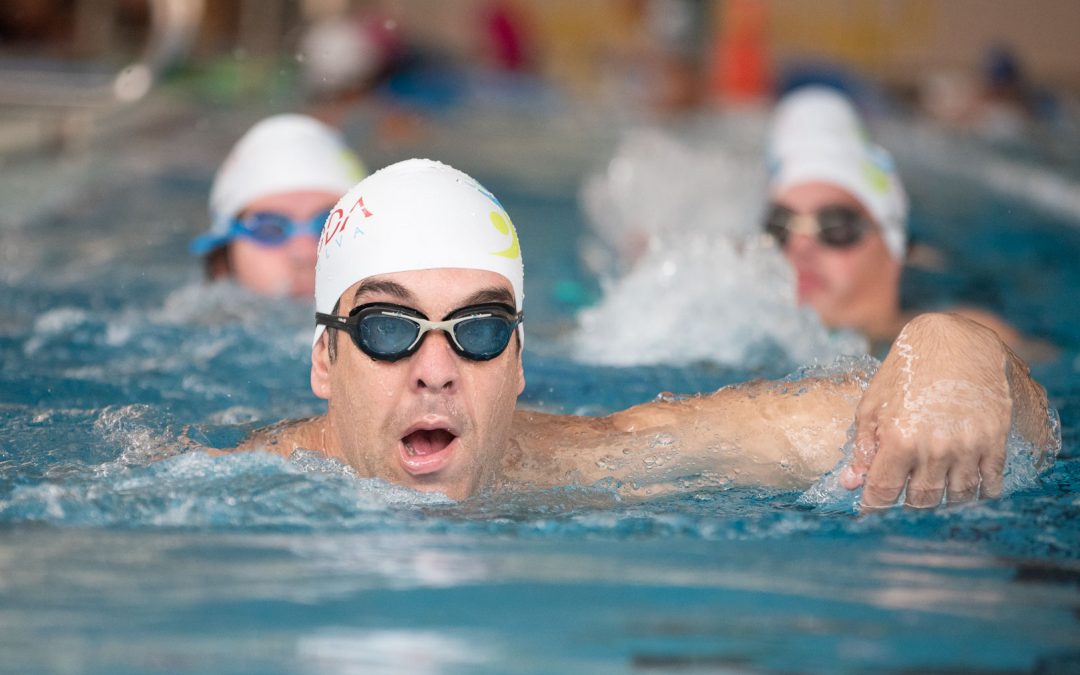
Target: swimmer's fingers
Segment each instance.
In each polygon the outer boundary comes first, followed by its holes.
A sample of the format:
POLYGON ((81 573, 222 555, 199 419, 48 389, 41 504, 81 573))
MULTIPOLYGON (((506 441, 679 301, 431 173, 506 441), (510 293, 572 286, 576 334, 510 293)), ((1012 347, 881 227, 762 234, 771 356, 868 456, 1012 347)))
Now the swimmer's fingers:
POLYGON ((909 479, 905 496, 905 506, 913 508, 932 508, 941 504, 945 491, 947 477, 956 460, 956 455, 947 443, 939 439, 933 439, 921 448, 909 479))
POLYGON ((842 471, 839 478, 841 485, 848 490, 855 490, 863 485, 877 452, 878 444, 877 434, 878 428, 877 406, 864 399, 860 404, 855 423, 855 429, 852 460, 842 471))
POLYGON ((966 461, 955 464, 949 471, 947 481, 947 504, 956 504, 972 501, 979 496, 980 488, 980 479, 979 466, 977 461, 966 461))
POLYGON ((994 452, 986 453, 981 459, 978 468, 981 479, 979 498, 996 498, 1001 495, 1003 487, 1003 477, 1006 457, 1004 443, 1000 448, 996 448, 994 452))
POLYGON ((897 431, 879 430, 878 437, 879 443, 876 454, 866 476, 861 502, 863 507, 869 509, 882 509, 894 506, 905 487, 909 475, 915 467, 918 457, 917 448, 912 440, 905 437, 897 431))
POLYGON ((967 448, 966 453, 961 453, 949 468, 945 498, 951 505, 974 500, 978 495, 982 481, 980 474, 980 463, 983 457, 978 451, 978 445, 967 448))
POLYGON ((975 425, 969 419, 955 420, 953 424, 935 426, 934 433, 920 447, 919 458, 907 486, 905 505, 916 508, 932 508, 941 504, 943 496, 951 504, 974 500, 982 492, 984 496, 997 496, 1000 492, 1007 427, 990 418, 975 425))
MULTIPOLYGON (((978 475, 979 485, 978 494, 979 498, 997 498, 1002 494, 1003 478, 1006 460, 1006 447, 1010 423, 1007 414, 1003 413, 998 420, 991 416, 979 421, 977 428, 976 439, 972 440, 973 450, 961 459, 973 466, 966 472, 978 475)), ((952 490, 950 485, 950 503, 952 490)), ((972 480, 966 477, 961 480, 972 480)))

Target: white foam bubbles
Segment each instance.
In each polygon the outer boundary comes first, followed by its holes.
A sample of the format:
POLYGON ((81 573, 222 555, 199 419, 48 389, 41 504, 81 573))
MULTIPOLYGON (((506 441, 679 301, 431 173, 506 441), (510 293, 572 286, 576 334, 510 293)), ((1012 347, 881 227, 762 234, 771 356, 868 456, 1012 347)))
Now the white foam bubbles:
POLYGON ((42 312, 35 320, 30 338, 26 340, 23 350, 26 355, 31 356, 37 353, 51 339, 69 332, 91 320, 91 316, 85 309, 73 307, 59 307, 42 312))
POLYGON ((866 341, 852 333, 827 331, 813 311, 796 305, 790 267, 773 247, 752 241, 741 245, 726 237, 695 233, 661 250, 649 251, 627 275, 606 284, 604 297, 599 304, 582 312, 578 318, 579 329, 572 340, 575 355, 582 360, 615 365, 709 361, 751 368, 769 363, 779 353, 795 364, 830 360, 841 354, 866 353, 866 341))

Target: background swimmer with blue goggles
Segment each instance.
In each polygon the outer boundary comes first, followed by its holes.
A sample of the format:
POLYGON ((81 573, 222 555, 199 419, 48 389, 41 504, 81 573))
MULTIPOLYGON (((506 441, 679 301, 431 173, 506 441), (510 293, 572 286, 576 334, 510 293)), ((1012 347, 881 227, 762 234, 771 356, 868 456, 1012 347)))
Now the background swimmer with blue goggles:
POLYGON ((336 130, 310 117, 296 114, 272 116, 256 124, 237 142, 217 172, 209 199, 211 227, 192 242, 190 251, 205 258, 207 276, 212 279, 231 278, 244 287, 263 295, 304 298, 314 292, 315 256, 319 234, 333 204, 365 174, 363 166, 336 130))

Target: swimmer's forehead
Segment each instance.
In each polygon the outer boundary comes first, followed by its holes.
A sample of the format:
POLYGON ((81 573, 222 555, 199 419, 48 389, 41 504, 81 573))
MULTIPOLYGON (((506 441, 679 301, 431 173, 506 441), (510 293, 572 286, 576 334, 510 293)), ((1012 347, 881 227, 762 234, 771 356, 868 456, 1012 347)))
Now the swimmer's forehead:
POLYGON ((476 282, 439 290, 438 298, 432 297, 432 293, 421 284, 412 283, 415 279, 415 274, 410 272, 375 276, 364 279, 345 291, 340 299, 340 306, 349 309, 367 303, 383 300, 390 301, 419 309, 436 302, 457 308, 476 304, 499 303, 516 308, 515 298, 510 282, 500 275, 483 271, 473 271, 476 282))
POLYGON ((779 190, 773 198, 775 202, 796 211, 809 210, 818 210, 823 207, 841 205, 855 208, 865 216, 876 222, 868 208, 858 197, 848 190, 836 184, 824 181, 808 181, 789 185, 779 190))

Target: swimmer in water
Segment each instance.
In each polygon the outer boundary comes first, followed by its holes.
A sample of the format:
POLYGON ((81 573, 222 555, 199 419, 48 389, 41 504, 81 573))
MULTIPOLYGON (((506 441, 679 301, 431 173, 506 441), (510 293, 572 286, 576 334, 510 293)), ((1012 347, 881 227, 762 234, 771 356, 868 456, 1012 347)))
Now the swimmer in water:
POLYGON ((255 125, 237 142, 217 172, 209 198, 211 228, 192 242, 190 251, 204 258, 208 279, 230 278, 252 291, 268 296, 306 298, 313 294, 317 238, 328 213, 336 201, 367 173, 336 130, 310 117, 296 114, 283 114, 264 119, 255 125))
MULTIPOLYGON (((783 98, 777 106, 768 142, 769 198, 763 229, 775 239, 795 272, 798 303, 813 306, 827 327, 857 330, 871 342, 874 353, 882 353, 916 314, 900 310, 900 282, 907 251, 908 199, 889 151, 872 143, 854 106, 843 94, 828 87, 801 87, 783 98)), ((1009 346, 1030 357, 1043 357, 1051 350, 1048 345, 1024 337, 1013 327, 992 312, 960 306, 950 310, 993 329, 1009 346)))
POLYGON ((867 507, 891 506, 906 487, 906 502, 919 508, 966 500, 1000 493, 1009 423, 1040 452, 1053 451, 1055 438, 1043 389, 1029 378, 1027 367, 988 329, 955 315, 925 315, 909 323, 864 393, 854 377, 775 383, 758 381, 679 400, 657 400, 604 417, 557 415, 515 409, 524 385, 523 266, 519 241, 508 214, 493 195, 466 174, 431 160, 409 160, 386 167, 360 182, 337 203, 321 235, 316 273, 316 320, 310 377, 314 393, 328 402, 326 415, 282 423, 255 433, 240 448, 290 455, 297 449, 319 451, 350 466, 360 474, 459 499, 487 490, 550 487, 617 479, 640 495, 671 487, 681 476, 706 473, 736 482, 797 488, 806 486, 839 461, 849 427, 856 421, 855 458, 840 478, 848 489, 864 484, 863 501, 867 507))

